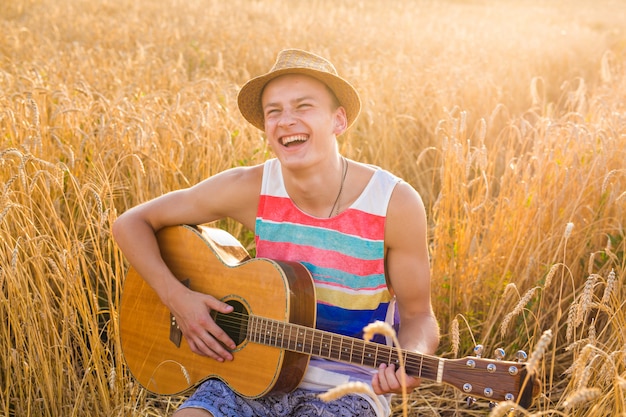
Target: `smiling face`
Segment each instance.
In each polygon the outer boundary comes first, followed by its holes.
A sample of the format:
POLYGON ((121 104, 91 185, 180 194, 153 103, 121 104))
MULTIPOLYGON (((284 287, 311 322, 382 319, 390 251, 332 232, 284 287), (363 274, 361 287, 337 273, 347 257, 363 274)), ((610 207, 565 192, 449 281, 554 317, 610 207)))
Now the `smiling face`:
POLYGON ((289 74, 278 77, 267 84, 262 95, 262 104, 264 119, 265 132, 270 145, 279 160, 286 166, 294 166, 294 164, 309 165, 326 159, 337 152, 336 136, 344 132, 347 126, 345 110, 337 101, 325 84, 311 77, 298 74, 289 74))

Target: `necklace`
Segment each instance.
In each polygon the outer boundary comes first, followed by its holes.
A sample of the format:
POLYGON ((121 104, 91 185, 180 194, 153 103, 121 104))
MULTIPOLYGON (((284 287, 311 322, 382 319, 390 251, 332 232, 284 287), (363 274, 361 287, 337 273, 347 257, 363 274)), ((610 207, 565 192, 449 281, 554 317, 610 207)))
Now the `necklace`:
POLYGON ((336 198, 334 203, 328 216, 329 218, 333 216, 338 214, 340 206, 339 202, 342 192, 348 168, 348 163, 346 159, 342 155, 342 163, 343 171, 339 191, 336 198))

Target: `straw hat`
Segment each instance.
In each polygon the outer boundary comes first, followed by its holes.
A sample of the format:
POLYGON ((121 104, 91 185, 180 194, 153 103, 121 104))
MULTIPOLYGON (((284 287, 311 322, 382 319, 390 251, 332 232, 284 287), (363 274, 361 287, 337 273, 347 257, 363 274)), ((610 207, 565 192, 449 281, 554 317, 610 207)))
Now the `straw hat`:
POLYGON ((289 74, 303 74, 313 77, 327 85, 333 91, 341 106, 345 107, 348 127, 354 122, 360 111, 361 104, 359 96, 355 88, 343 78, 339 77, 335 68, 329 61, 319 56, 306 51, 295 49, 288 49, 280 52, 274 65, 268 73, 250 80, 242 87, 238 95, 238 105, 242 114, 249 122, 260 130, 264 130, 264 117, 261 102, 262 93, 266 85, 272 80, 282 75, 289 74))

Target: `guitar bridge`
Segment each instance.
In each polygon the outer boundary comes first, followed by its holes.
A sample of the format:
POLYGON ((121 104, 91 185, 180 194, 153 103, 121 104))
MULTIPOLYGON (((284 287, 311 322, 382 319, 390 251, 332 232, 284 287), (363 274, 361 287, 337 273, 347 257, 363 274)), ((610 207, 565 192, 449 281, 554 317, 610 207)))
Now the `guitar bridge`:
MULTIPOLYGON (((179 349, 182 341, 182 333, 173 314, 170 311, 170 331, 169 338, 172 343, 179 349)), ((190 287, 190 281, 191 280, 187 279, 180 282, 188 288, 190 287)))

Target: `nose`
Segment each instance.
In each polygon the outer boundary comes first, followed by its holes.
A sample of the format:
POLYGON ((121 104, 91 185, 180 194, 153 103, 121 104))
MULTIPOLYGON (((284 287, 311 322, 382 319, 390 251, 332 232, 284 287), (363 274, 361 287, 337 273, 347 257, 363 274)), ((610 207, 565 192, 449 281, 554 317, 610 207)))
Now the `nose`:
POLYGON ((289 126, 295 124, 296 120, 293 114, 290 110, 284 110, 281 114, 278 121, 278 125, 282 127, 289 126))

